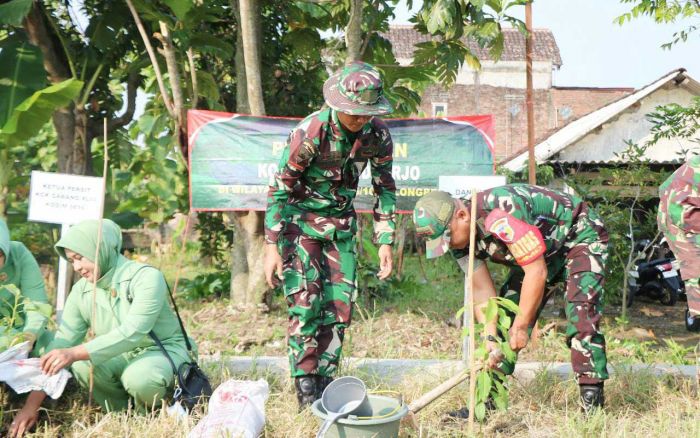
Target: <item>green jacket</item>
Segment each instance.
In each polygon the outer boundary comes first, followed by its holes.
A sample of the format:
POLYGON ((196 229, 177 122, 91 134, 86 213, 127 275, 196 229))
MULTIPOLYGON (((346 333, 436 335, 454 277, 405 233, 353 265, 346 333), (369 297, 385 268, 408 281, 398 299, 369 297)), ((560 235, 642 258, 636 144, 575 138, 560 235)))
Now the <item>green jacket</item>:
MULTIPOLYGON (((129 260, 119 254, 121 247, 121 229, 111 221, 104 220, 102 242, 99 255, 100 272, 105 272, 97 282, 93 319, 93 284, 84 278, 74 285, 66 302, 61 323, 52 343, 48 346, 48 350, 71 347, 83 342, 90 327, 94 329, 95 338, 85 344, 91 361, 97 365, 123 353, 132 358, 145 350, 159 350, 148 334, 152 330, 170 352, 187 358, 185 342, 175 315, 170 306, 167 287, 163 274, 155 268, 129 260)), ((57 250, 64 259, 66 248, 90 259, 94 259, 98 224, 96 220, 83 222, 71 228, 56 245, 57 250)), ((177 366, 179 361, 173 356, 177 366)))
MULTIPOLYGON (((43 277, 36 261, 30 252, 21 242, 11 241, 9 231, 5 222, 0 219, 0 249, 5 255, 5 263, 0 272, 0 286, 13 284, 21 291, 22 295, 38 303, 48 303, 43 277)), ((39 338, 46 326, 48 318, 36 311, 19 311, 23 321, 23 325, 15 327, 23 331, 32 333, 39 338)), ((10 311, 14 300, 13 295, 0 287, 0 308, 10 311)))
POLYGON ((337 240, 354 236, 357 230, 356 216, 353 204, 361 175, 369 163, 371 172, 372 184, 376 200, 373 210, 374 226, 374 238, 377 244, 393 244, 395 221, 396 187, 392 176, 393 144, 387 125, 380 118, 374 117, 356 134, 346 133, 338 119, 337 111, 326 107, 308 116, 291 132, 279 164, 279 169, 271 179, 265 218, 265 238, 268 243, 277 243, 280 233, 288 226, 298 227, 305 234, 315 238, 337 240))

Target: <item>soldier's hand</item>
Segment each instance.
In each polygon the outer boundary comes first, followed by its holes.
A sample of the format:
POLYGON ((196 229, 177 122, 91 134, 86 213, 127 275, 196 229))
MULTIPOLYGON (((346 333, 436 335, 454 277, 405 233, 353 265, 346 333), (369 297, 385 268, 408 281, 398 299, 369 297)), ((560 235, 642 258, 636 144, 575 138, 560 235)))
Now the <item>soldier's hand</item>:
POLYGON ((516 352, 520 351, 527 346, 529 339, 528 328, 527 326, 519 325, 514 324, 511 328, 509 332, 510 338, 510 345, 512 350, 516 352))
POLYGON ((282 259, 277 248, 277 244, 266 244, 264 266, 264 272, 267 283, 270 288, 274 288, 283 278, 282 259))
POLYGON ((487 350, 489 354, 486 365, 489 369, 496 369, 500 364, 504 358, 504 355, 499 347, 498 342, 488 341, 487 344, 487 350))
POLYGON ((393 258, 392 249, 391 245, 384 244, 379 247, 378 253, 380 265, 380 271, 377 275, 380 280, 384 280, 388 278, 391 274, 393 269, 393 258))

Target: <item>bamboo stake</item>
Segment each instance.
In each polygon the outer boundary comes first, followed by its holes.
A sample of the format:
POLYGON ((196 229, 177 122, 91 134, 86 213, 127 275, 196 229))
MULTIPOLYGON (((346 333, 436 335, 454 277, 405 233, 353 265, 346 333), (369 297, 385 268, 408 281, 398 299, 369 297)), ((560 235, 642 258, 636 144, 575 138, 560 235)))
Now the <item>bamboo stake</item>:
MULTIPOLYGON (((445 381, 433 389, 416 400, 410 403, 408 407, 410 412, 417 413, 438 398, 462 382, 469 378, 469 373, 464 370, 445 381)), ((481 364, 475 368, 478 369, 482 369, 481 364)))
POLYGON ((469 399, 468 436, 473 436, 475 399, 476 379, 477 368, 474 362, 475 341, 474 324, 474 292, 473 288, 474 282, 473 278, 474 268, 475 244, 476 236, 477 192, 476 188, 472 188, 471 196, 470 231, 470 237, 468 263, 469 304, 468 311, 470 315, 469 332, 469 365, 470 371, 469 394, 469 399))
MULTIPOLYGON (((465 369, 456 375, 450 378, 419 398, 410 403, 408 407, 408 413, 406 417, 406 423, 415 430, 419 430, 419 425, 415 416, 418 412, 437 399, 461 383, 469 377, 469 374, 465 369)), ((482 363, 476 367, 478 371, 483 368, 482 363)))
MULTIPOLYGON (((92 302, 90 336, 94 337, 94 326, 96 318, 96 293, 98 275, 102 276, 103 272, 99 272, 99 255, 102 238, 104 209, 104 200, 106 192, 106 182, 109 157, 108 152, 108 130, 107 117, 102 120, 104 125, 103 136, 104 158, 102 180, 102 196, 100 202, 100 214, 98 222, 98 229, 97 242, 94 260, 95 269, 93 273, 92 302)), ((89 380, 89 389, 88 408, 92 405, 94 382, 94 365, 90 361, 89 380)))
POLYGON ((415 429, 419 429, 415 414, 429 404, 468 378, 470 379, 469 392, 469 432, 468 436, 473 436, 474 414, 476 380, 475 376, 478 371, 484 368, 484 363, 475 364, 473 353, 475 349, 474 332, 474 312, 473 283, 474 261, 475 253, 477 201, 477 191, 474 187, 471 192, 470 231, 470 236, 468 266, 467 274, 468 296, 467 312, 472 316, 469 319, 469 352, 468 356, 469 368, 469 372, 464 370, 449 379, 414 401, 409 406, 409 412, 407 418, 408 423, 415 429))

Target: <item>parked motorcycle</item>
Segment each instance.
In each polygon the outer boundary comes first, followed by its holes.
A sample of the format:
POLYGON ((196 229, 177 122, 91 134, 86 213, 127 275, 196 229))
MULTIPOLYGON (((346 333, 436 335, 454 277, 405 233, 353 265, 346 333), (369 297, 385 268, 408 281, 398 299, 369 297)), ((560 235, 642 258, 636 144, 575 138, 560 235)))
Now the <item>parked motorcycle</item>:
POLYGON ((681 295, 685 293, 685 288, 680 275, 680 265, 669 249, 664 238, 658 243, 652 243, 648 238, 636 242, 634 249, 639 257, 634 268, 629 271, 629 292, 627 300, 628 307, 632 305, 635 298, 642 296, 646 296, 652 299, 657 299, 664 305, 673 306, 681 295))

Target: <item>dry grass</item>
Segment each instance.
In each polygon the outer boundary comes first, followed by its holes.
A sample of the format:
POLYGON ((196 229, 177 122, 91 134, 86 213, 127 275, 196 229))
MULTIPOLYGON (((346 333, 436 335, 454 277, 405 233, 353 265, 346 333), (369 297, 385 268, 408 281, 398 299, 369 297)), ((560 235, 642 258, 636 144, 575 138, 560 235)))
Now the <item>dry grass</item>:
MULTIPOLYGON (((577 404, 577 387, 574 381, 561 381, 542 372, 530 383, 511 381, 511 405, 508 411, 495 413, 478 430, 479 436, 494 437, 700 437, 700 400, 697 383, 669 377, 656 378, 643 373, 622 372, 610 380, 606 387, 607 410, 588 418, 582 417, 577 404)), ((347 332, 345 354, 352 357, 431 359, 458 359, 461 355, 460 330, 449 324, 461 301, 461 285, 452 265, 434 265, 427 263, 429 282, 422 286, 415 282, 406 290, 395 290, 379 304, 365 299, 359 302, 352 326, 347 332)), ((286 316, 282 301, 278 299, 269 314, 234 306, 225 300, 183 305, 186 323, 191 334, 198 342, 200 354, 284 355, 286 316)), ((130 413, 106 414, 85 408, 85 396, 74 388, 58 403, 47 406, 34 437, 184 437, 203 414, 199 411, 182 423, 159 411, 145 416, 130 413)), ((663 314, 642 318, 641 306, 635 308, 630 326, 616 327, 611 316, 606 317, 610 363, 668 361, 674 351, 661 341, 672 337, 687 346, 698 341, 687 337, 680 317, 682 311, 680 302, 676 308, 651 308, 663 314)), ((313 437, 319 424, 310 412, 297 413, 294 389, 291 380, 253 370, 245 375, 231 375, 227 370, 208 368, 214 384, 229 378, 246 379, 267 378, 271 391, 266 407, 267 422, 263 437, 268 438, 313 437)), ((419 413, 420 431, 402 427, 401 437, 466 437, 466 423, 445 421, 444 413, 465 405, 467 385, 463 384, 419 413)), ((563 339, 563 322, 557 317, 561 303, 545 309, 543 327, 553 320, 555 326, 521 354, 521 361, 568 362, 570 356, 563 339)), ((374 376, 359 374, 373 390, 397 390, 406 401, 414 400, 448 377, 419 372, 390 386, 374 376)), ((0 421, 6 426, 19 405, 1 401, 0 421)), ((698 354, 687 353, 683 360, 695 363, 698 354)), ((346 367, 342 374, 359 373, 346 367)))
MULTIPOLYGON (((461 359, 461 346, 460 329, 450 325, 450 315, 438 317, 420 312, 407 310, 401 313, 373 306, 358 304, 356 309, 353 322, 346 334, 344 353, 348 356, 363 358, 437 359, 461 359)), ((286 354, 286 328, 287 320, 285 312, 279 305, 267 313, 231 305, 226 299, 187 307, 183 311, 190 335, 197 341, 200 354, 276 356, 286 354), (225 330, 211 330, 212 326, 225 327, 225 330)), ((695 357, 692 346, 698 343, 697 337, 686 331, 681 319, 663 318, 667 324, 655 328, 653 337, 648 335, 649 329, 641 329, 642 320, 626 329, 618 328, 609 316, 603 326, 606 335, 609 361, 613 363, 648 362, 693 364, 695 357), (681 357, 665 343, 671 339, 686 347, 681 357)), ((564 337, 566 321, 552 316, 559 308, 555 305, 546 307, 544 314, 550 318, 542 322, 541 327, 549 326, 520 356, 521 361, 567 362, 571 356, 564 337)), ((686 303, 680 303, 674 307, 661 309, 682 315, 682 306, 686 303)))
MULTIPOLYGON (((658 379, 643 373, 629 373, 621 372, 609 381, 606 387, 607 410, 587 418, 580 413, 577 403, 577 387, 573 381, 560 381, 544 372, 528 383, 511 381, 511 406, 507 412, 495 412, 486 423, 478 426, 478 436, 495 437, 666 437, 700 437, 700 403, 697 386, 691 381, 667 377, 658 379)), ((105 414, 89 411, 73 397, 73 405, 64 409, 56 408, 48 411, 50 422, 41 426, 32 437, 165 437, 169 438, 184 437, 202 414, 198 413, 184 422, 179 422, 158 410, 147 417, 129 413, 105 414)), ((231 377, 253 379, 266 378, 270 384, 271 394, 266 407, 267 423, 263 436, 267 438, 304 438, 314 436, 319 424, 309 411, 297 413, 293 387, 290 380, 254 372, 244 376, 229 376, 227 370, 209 370, 218 380, 231 377)), ((419 412, 420 429, 416 431, 403 425, 400 437, 451 437, 466 436, 466 422, 447 422, 443 413, 466 404, 466 383, 419 412)), ((373 390, 391 389, 400 392, 407 401, 413 400, 439 383, 448 376, 432 376, 421 373, 403 379, 399 384, 389 388, 371 376, 360 375, 373 390)), ((354 374, 353 370, 345 369, 346 373, 354 374)))

